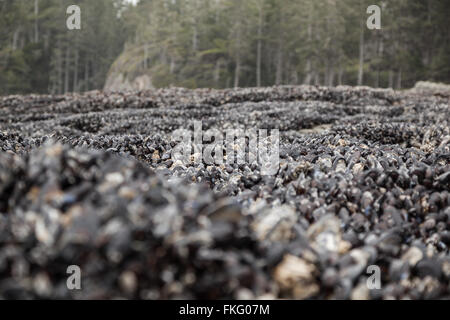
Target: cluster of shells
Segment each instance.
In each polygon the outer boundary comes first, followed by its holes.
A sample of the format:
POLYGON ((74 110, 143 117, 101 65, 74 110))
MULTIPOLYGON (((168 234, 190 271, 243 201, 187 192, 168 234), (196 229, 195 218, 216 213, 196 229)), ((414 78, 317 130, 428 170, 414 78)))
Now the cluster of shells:
MULTIPOLYGON (((93 92, 60 96, 11 96, 0 98, 0 298, 147 299, 201 298, 264 299, 423 299, 450 298, 450 98, 447 94, 402 92, 362 87, 286 87, 215 90, 164 89, 139 92, 93 92), (264 175, 256 162, 212 164, 193 160, 208 144, 199 145, 192 141, 192 161, 182 162, 173 157, 175 129, 194 133, 194 121, 201 122, 203 130, 215 129, 221 132, 232 129, 279 129, 279 167, 274 175, 264 175), (82 269, 82 290, 68 290, 66 269, 75 264, 82 269), (375 289, 367 285, 371 265, 380 269, 381 286, 375 289)), ((253 156, 247 147, 247 160, 253 156)))

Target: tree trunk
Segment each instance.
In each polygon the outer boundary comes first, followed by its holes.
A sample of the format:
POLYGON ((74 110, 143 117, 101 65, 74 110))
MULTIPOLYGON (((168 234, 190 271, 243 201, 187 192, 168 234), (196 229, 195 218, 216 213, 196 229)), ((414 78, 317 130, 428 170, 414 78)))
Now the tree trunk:
POLYGON ((432 74, 430 66, 432 65, 434 46, 434 40, 435 34, 432 21, 431 12, 431 0, 428 0, 427 3, 427 26, 428 24, 426 36, 427 35, 427 42, 425 51, 425 55, 423 59, 424 64, 427 68, 426 75, 428 77, 432 74))
POLYGON ((47 31, 45 35, 44 36, 44 47, 45 51, 48 51, 50 46, 50 31, 47 31))
POLYGON ((89 62, 86 58, 85 65, 84 78, 84 87, 85 91, 89 91, 89 62))
POLYGON ((239 21, 239 25, 237 27, 237 33, 236 38, 237 36, 236 43, 236 51, 235 55, 236 55, 234 80, 234 88, 239 87, 240 78, 241 66, 241 51, 240 53, 241 47, 241 26, 239 21))
POLYGON ((75 63, 74 70, 73 87, 73 92, 77 92, 78 90, 78 69, 79 57, 79 53, 78 49, 76 49, 75 54, 75 63))
POLYGON ((219 86, 220 76, 221 61, 219 58, 216 62, 216 65, 214 75, 214 82, 216 87, 218 87, 219 86))
POLYGON ((62 50, 60 46, 61 45, 58 45, 59 49, 58 56, 58 94, 61 94, 63 90, 63 63, 62 50))
POLYGON ((15 51, 17 49, 20 32, 20 29, 22 28, 18 27, 14 32, 13 36, 12 45, 12 50, 15 51))
POLYGON ((276 73, 276 82, 275 80, 276 85, 278 85, 282 84, 283 70, 283 58, 282 41, 280 37, 278 44, 277 58, 276 73))
POLYGON ((334 68, 331 68, 330 73, 329 71, 328 82, 328 86, 332 87, 334 86, 334 82, 335 74, 334 68))
POLYGON ((379 88, 379 85, 380 71, 378 67, 377 68, 375 80, 375 84, 374 86, 375 88, 379 88))
POLYGON ((292 81, 294 85, 298 85, 299 81, 298 73, 297 70, 294 70, 292 76, 292 81))
POLYGON ((170 74, 173 74, 175 70, 176 64, 175 60, 172 55, 171 57, 170 55, 170 74))
POLYGON ((380 66, 383 56, 384 50, 384 46, 383 37, 380 33, 378 39, 377 58, 378 56, 377 66, 375 87, 380 87, 380 66))
POLYGON ((311 61, 309 57, 306 64, 306 70, 305 68, 306 75, 304 80, 304 84, 309 85, 311 84, 312 77, 311 70, 311 61))
POLYGON ((69 62, 70 54, 69 47, 66 48, 65 63, 65 68, 64 75, 65 73, 64 86, 64 93, 67 93, 69 90, 69 71, 70 73, 69 66, 69 62))
POLYGON ((364 25, 365 24, 361 23, 360 31, 359 48, 359 63, 358 78, 357 85, 360 86, 363 84, 363 80, 364 70, 363 72, 364 64, 364 25))
POLYGON ((194 24, 193 31, 193 36, 192 43, 193 51, 196 52, 198 48, 198 33, 197 26, 198 25, 194 24))
POLYGON ((34 22, 34 41, 35 43, 39 42, 39 37, 38 24, 39 6, 39 0, 35 0, 34 3, 34 13, 35 17, 34 22))
MULTIPOLYGON (((308 51, 307 57, 306 68, 305 70, 306 74, 304 81, 304 84, 310 85, 311 84, 312 76, 311 59, 311 55, 308 51)), ((308 47, 311 46, 312 34, 312 10, 310 9, 308 20, 307 35, 308 33, 308 47)))
POLYGON ((397 89, 401 89, 402 87, 402 69, 400 69, 397 76, 397 89))
POLYGON ((57 40, 55 50, 55 61, 56 59, 55 75, 53 79, 52 78, 53 83, 54 93, 59 95, 62 91, 62 78, 63 74, 62 69, 62 53, 61 42, 60 38, 57 38, 57 40))
POLYGON ((313 79, 314 77, 314 84, 317 86, 321 85, 320 84, 320 80, 319 73, 317 72, 312 73, 314 74, 313 79))
POLYGON ((240 74, 241 68, 241 61, 240 54, 237 54, 236 59, 235 73, 234 82, 234 86, 235 88, 239 87, 240 74))
POLYGON ((257 57, 256 76, 256 86, 259 87, 261 86, 261 74, 262 44, 262 33, 263 13, 262 4, 261 2, 258 8, 259 15, 258 22, 258 32, 257 53, 257 57))
POLYGON ((393 85, 394 74, 393 70, 389 70, 389 75, 388 86, 389 88, 393 88, 393 87, 394 83, 393 85))
POLYGON ((342 85, 343 83, 343 69, 341 64, 339 65, 338 80, 338 85, 342 85))
POLYGON ((147 70, 148 66, 147 64, 148 62, 148 44, 145 44, 144 47, 144 70, 147 70))

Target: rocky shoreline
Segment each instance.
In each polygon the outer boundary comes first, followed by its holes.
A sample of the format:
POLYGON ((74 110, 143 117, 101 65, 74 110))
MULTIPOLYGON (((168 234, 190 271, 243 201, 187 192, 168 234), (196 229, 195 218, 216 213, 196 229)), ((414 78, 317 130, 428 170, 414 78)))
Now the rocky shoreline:
POLYGON ((279 299, 427 299, 450 298, 450 128, 450 97, 443 93, 418 93, 367 88, 298 86, 225 90, 190 90, 177 88, 132 92, 70 94, 62 96, 12 96, 0 98, 0 298, 147 299, 279 299), (170 154, 175 145, 170 135, 177 129, 193 130, 194 120, 200 121, 205 129, 278 129, 280 133, 280 165, 276 175, 264 176, 254 164, 213 165, 177 162, 170 154), (82 290, 68 291, 66 268, 76 264, 82 269, 82 290), (381 289, 368 289, 368 266, 378 266, 381 271, 381 289))

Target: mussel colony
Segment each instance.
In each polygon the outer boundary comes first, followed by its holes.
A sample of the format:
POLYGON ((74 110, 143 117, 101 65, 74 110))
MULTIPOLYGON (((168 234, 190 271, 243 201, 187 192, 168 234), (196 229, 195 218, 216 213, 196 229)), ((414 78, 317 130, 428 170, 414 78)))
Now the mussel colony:
POLYGON ((174 88, 139 92, 70 94, 62 96, 11 96, 0 98, 0 298, 83 299, 220 299, 425 299, 450 298, 450 118, 449 95, 445 93, 422 94, 361 87, 285 87, 219 90, 191 90, 174 88), (194 120, 201 121, 204 129, 215 128, 221 131, 231 128, 278 129, 280 133, 279 168, 275 175, 265 177, 254 164, 209 165, 202 163, 181 163, 172 158, 172 132, 180 128, 192 130, 194 120), (82 290, 68 290, 66 269, 69 265, 78 265, 82 271, 82 290), (381 272, 381 288, 368 289, 368 266, 378 266, 381 272))

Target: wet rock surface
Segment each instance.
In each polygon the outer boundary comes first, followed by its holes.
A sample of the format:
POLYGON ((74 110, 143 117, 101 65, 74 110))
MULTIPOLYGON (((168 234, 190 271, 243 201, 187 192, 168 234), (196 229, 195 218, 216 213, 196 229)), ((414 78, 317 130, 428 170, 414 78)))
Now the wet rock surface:
MULTIPOLYGON (((351 87, 326 88, 302 86, 227 90, 200 90, 170 89, 123 93, 94 92, 61 96, 12 96, 0 98, 0 298, 148 299, 199 298, 392 299, 424 299, 449 298, 450 262, 450 111, 448 95, 407 93, 351 87), (203 130, 252 129, 278 129, 280 133, 280 163, 275 175, 265 177, 255 163, 231 164, 182 163, 172 157, 174 131, 181 128, 193 133, 195 120, 201 121, 203 130), (66 269, 77 264, 82 270, 82 290, 68 290, 66 269), (381 269, 381 289, 369 289, 367 268, 374 265, 381 269)), ((193 152, 200 152, 193 141, 193 152)))

